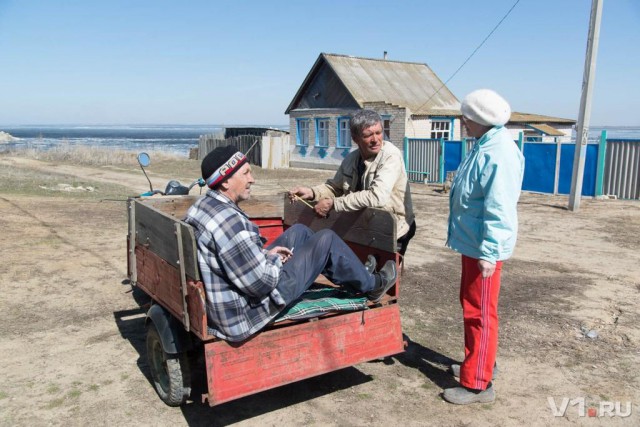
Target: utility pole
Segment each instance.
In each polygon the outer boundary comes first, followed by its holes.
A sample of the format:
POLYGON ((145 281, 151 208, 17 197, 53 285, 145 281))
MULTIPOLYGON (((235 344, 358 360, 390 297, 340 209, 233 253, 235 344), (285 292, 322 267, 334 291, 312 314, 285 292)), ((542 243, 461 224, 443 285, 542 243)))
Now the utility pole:
POLYGON ((588 37, 582 88, 582 92, 579 115, 576 131, 576 138, 571 189, 569 200, 569 211, 577 211, 579 208, 583 183, 584 167, 589 130, 589 126, 591 110, 591 101, 595 76, 596 61, 598 46, 603 0, 592 0, 589 33, 588 37))

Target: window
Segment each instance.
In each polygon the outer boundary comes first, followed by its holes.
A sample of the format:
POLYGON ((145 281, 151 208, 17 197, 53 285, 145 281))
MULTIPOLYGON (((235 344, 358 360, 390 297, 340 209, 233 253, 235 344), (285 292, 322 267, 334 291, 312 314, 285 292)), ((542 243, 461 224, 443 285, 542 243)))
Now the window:
POLYGON ((389 116, 382 115, 381 117, 382 119, 384 140, 390 141, 391 138, 390 135, 391 117, 389 116))
POLYGON ((296 145, 301 146, 308 146, 309 142, 309 119, 297 119, 297 140, 296 145))
POLYGON ((542 142, 542 136, 538 132, 527 129, 524 129, 523 132, 524 141, 527 142, 542 142))
POLYGON ((451 140, 451 119, 432 119, 431 124, 431 139, 440 139, 451 140))
POLYGON ((316 139, 315 146, 320 147, 329 147, 329 119, 322 119, 316 119, 316 139))
POLYGON ((338 137, 336 146, 339 148, 351 148, 352 143, 349 125, 349 118, 345 117, 340 117, 342 118, 338 118, 338 137))

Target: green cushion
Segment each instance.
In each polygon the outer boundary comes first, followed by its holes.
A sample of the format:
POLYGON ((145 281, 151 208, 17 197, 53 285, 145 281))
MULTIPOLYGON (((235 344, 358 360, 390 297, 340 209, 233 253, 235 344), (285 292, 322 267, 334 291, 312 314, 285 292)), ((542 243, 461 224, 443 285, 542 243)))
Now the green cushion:
POLYGON ((298 320, 316 317, 330 312, 355 311, 363 310, 367 308, 367 298, 363 296, 357 297, 347 291, 341 289, 318 285, 313 285, 297 300, 284 309, 273 321, 278 322, 285 320, 298 320))

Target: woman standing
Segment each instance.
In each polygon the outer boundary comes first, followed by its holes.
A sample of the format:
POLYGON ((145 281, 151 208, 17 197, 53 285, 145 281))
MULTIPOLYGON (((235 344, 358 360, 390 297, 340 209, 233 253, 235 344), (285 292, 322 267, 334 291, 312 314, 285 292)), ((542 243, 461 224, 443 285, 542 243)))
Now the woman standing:
POLYGON ((510 257, 515 247, 518 226, 517 207, 524 171, 524 158, 504 125, 509 121, 511 110, 506 100, 492 90, 479 89, 466 96, 461 104, 462 120, 467 130, 468 135, 478 140, 458 169, 451 188, 447 246, 462 254, 462 265, 460 299, 463 310, 465 346, 465 359, 459 367, 451 367, 455 374, 459 371, 460 387, 446 389, 443 394, 444 399, 454 404, 485 403, 495 401, 495 394, 491 382, 495 362, 498 339, 498 319, 497 310, 502 262, 510 257))

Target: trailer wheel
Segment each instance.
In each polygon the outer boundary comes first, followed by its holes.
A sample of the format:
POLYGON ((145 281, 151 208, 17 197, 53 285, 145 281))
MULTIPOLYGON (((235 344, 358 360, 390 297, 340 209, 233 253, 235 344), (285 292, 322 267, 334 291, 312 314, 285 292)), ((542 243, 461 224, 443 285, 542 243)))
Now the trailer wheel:
POLYGON ((164 351, 160 336, 153 322, 150 322, 147 332, 146 346, 147 350, 147 359, 151 372, 154 386, 160 398, 169 406, 179 406, 185 403, 191 392, 191 378, 188 360, 186 353, 168 354, 164 351))

